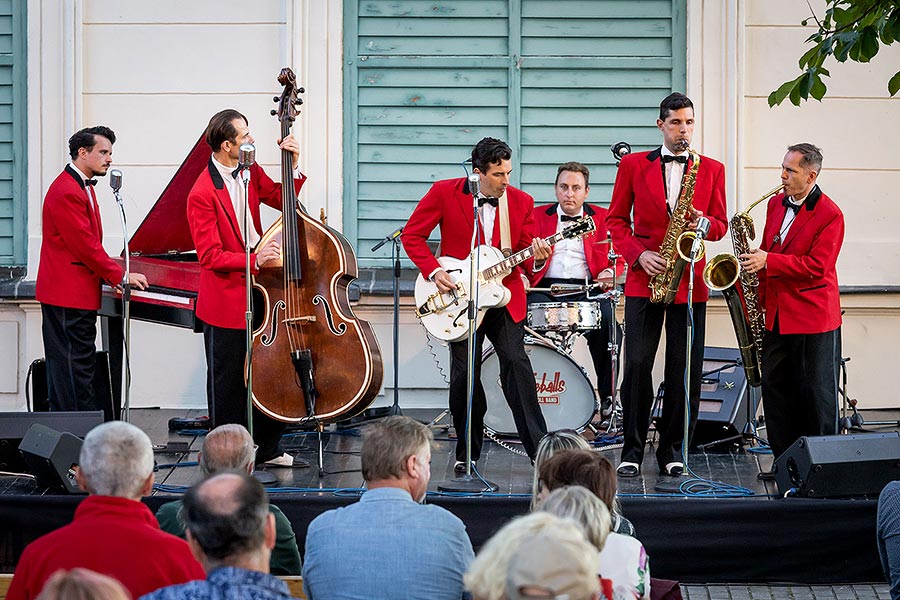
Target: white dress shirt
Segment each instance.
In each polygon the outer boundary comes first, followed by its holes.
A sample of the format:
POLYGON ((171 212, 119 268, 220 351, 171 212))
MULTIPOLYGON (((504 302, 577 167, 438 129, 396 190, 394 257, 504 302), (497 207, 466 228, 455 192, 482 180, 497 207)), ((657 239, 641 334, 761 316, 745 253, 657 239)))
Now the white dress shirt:
POLYGON ((244 231, 244 219, 247 208, 247 203, 244 197, 245 192, 240 173, 237 178, 232 176, 233 169, 222 164, 213 157, 212 162, 220 174, 231 199, 240 232, 245 242, 254 248, 260 239, 260 235, 258 234, 252 221, 252 216, 247 214, 247 221, 249 225, 249 239, 248 233, 244 231))
MULTIPOLYGON (((666 178, 666 185, 667 201, 669 208, 669 212, 673 211, 676 205, 681 189, 681 185, 686 165, 675 161, 664 163, 666 178)), ((690 156, 687 151, 677 154, 672 153, 665 145, 661 145, 661 156, 690 156)))
MULTIPOLYGON (((580 237, 569 239, 563 239, 556 243, 553 253, 550 258, 550 262, 544 277, 563 279, 576 279, 585 280, 590 278, 590 272, 586 260, 584 249, 584 242, 580 237)), ((560 232, 567 227, 573 224, 570 222, 563 222, 560 217, 565 214, 559 206, 557 206, 557 226, 556 231, 560 232)), ((575 217, 580 218, 584 214, 583 210, 575 217)))

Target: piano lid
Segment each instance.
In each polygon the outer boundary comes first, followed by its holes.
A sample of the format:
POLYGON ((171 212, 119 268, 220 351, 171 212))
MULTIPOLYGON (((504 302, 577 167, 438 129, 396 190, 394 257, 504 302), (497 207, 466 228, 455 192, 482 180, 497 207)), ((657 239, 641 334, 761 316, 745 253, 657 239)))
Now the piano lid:
POLYGON ((187 197, 198 177, 207 166, 211 153, 209 146, 205 143, 205 130, 174 176, 131 238, 129 244, 129 249, 132 255, 162 255, 174 253, 185 253, 195 250, 186 214, 187 197))

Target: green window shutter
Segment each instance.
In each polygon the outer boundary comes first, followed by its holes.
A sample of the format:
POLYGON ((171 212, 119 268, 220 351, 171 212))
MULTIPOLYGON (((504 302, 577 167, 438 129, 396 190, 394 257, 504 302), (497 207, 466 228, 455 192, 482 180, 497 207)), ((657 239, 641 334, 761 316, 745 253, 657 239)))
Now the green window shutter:
POLYGON ((27 212, 25 110, 26 99, 25 92, 26 81, 25 60, 25 17, 26 1, 0 0, 0 265, 17 266, 26 264, 26 218, 27 212))
POLYGON ((434 180, 464 176, 462 164, 475 142, 487 135, 505 139, 514 150, 514 184, 533 195, 538 203, 554 201, 552 184, 558 164, 571 160, 585 162, 592 170, 591 201, 607 204, 616 170, 609 145, 625 139, 637 150, 658 144, 656 120, 659 100, 673 90, 685 88, 685 0, 405 0, 345 0, 345 232, 354 244, 363 265, 388 266, 390 245, 373 254, 368 248, 403 223, 434 180))

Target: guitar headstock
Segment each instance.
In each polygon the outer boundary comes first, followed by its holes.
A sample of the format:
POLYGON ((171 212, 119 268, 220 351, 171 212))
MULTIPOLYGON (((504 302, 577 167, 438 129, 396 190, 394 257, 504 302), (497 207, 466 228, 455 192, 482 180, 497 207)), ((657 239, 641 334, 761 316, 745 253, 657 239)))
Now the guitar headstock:
POLYGON ((280 85, 284 87, 281 95, 273 98, 278 105, 277 110, 273 109, 270 114, 277 116, 279 121, 284 125, 289 127, 299 113, 299 107, 304 102, 298 95, 304 93, 304 88, 296 86, 296 78, 290 67, 284 67, 281 71, 277 79, 280 85))
POLYGON ((564 239, 570 239, 580 237, 592 232, 595 231, 595 224, 593 219, 588 215, 584 215, 567 227, 564 228, 561 233, 564 239))

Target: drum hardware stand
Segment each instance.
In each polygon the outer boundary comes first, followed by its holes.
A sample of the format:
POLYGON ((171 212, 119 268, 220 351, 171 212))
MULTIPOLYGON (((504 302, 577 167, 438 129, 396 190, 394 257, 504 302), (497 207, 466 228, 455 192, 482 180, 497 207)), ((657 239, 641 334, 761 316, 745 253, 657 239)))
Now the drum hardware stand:
MULTIPOLYGON (((123 401, 121 418, 126 422, 130 422, 130 401, 131 371, 130 367, 131 345, 130 324, 131 326, 130 309, 131 286, 130 281, 130 259, 129 238, 124 207, 120 192, 122 181, 122 174, 120 170, 114 168, 110 173, 110 184, 119 209, 121 226, 123 231, 125 268, 121 286, 122 290, 123 312, 124 369, 123 386, 123 401)), ((111 406, 111 416, 115 418, 115 407, 111 406)))
MULTIPOLYGON (((607 231, 608 259, 613 265, 613 276, 614 286, 610 291, 597 297, 599 299, 606 295, 610 302, 612 323, 609 324, 609 338, 608 349, 611 361, 611 407, 608 426, 606 433, 609 434, 614 431, 618 415, 622 414, 623 410, 617 389, 618 383, 618 362, 619 358, 618 325, 616 318, 617 309, 621 293, 615 286, 616 273, 618 262, 622 257, 615 251, 610 231, 607 231)), ((603 399, 601 399, 601 417, 602 415, 602 405, 603 399)), ((589 291, 586 297, 591 298, 589 291)))
MULTIPOLYGON (((473 477, 472 472, 471 443, 471 418, 475 386, 475 362, 477 305, 479 285, 477 267, 477 251, 481 222, 479 218, 478 191, 480 184, 480 175, 472 173, 468 180, 473 199, 473 229, 470 248, 469 263, 469 275, 467 317, 469 325, 467 339, 467 376, 466 429, 465 433, 466 449, 465 474, 449 481, 438 484, 438 491, 469 493, 495 492, 499 489, 497 485, 480 477, 473 477)), ((500 218, 499 209, 496 218, 500 218)))
POLYGON ((387 411, 387 415, 402 415, 402 411, 399 405, 399 305, 400 301, 399 292, 399 284, 401 272, 400 253, 400 239, 404 227, 401 226, 388 235, 371 248, 372 253, 376 251, 388 242, 392 242, 393 274, 392 278, 393 284, 393 329, 392 334, 393 356, 393 402, 387 411))

